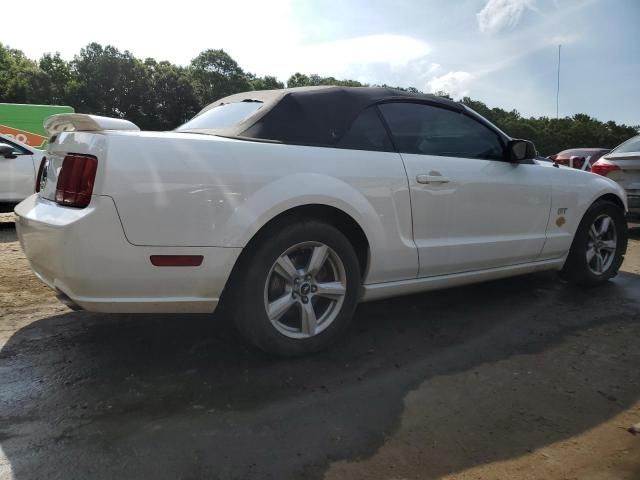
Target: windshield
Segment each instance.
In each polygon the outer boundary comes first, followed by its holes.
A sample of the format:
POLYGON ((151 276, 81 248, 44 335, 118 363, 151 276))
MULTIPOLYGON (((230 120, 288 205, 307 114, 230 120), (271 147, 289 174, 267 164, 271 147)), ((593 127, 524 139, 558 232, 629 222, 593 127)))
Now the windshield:
POLYGON ((242 101, 242 102, 223 104, 208 110, 198 115, 175 130, 180 131, 198 129, 218 129, 231 127, 239 123, 256 111, 262 107, 263 103, 258 101, 242 101))
POLYGON ((611 153, 619 153, 636 152, 640 152, 640 135, 628 140, 614 149, 611 153))

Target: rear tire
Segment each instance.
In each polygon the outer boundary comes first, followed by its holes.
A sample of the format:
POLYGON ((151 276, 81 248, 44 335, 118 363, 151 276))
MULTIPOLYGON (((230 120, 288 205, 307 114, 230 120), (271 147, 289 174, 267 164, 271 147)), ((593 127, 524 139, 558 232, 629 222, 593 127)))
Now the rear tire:
POLYGON ((601 200, 596 202, 588 209, 579 225, 568 256, 560 275, 564 279, 578 285, 591 287, 600 285, 617 275, 627 249, 628 235, 624 211, 616 204, 605 200, 601 200))
POLYGON ((351 321, 357 303, 360 285, 360 270, 357 256, 349 240, 336 227, 323 222, 297 217, 290 217, 270 226, 253 241, 235 269, 232 279, 230 312, 240 332, 252 343, 265 352, 287 357, 302 355, 325 349, 339 338, 351 321))

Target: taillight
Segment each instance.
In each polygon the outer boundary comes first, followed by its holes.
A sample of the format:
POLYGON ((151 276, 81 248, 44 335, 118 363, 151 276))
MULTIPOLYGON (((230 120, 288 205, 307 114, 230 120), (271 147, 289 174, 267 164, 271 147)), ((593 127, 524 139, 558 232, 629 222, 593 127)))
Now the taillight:
POLYGON ((61 170, 58 175, 55 198, 56 203, 61 205, 82 208, 86 207, 90 202, 96 174, 97 166, 97 161, 96 157, 90 155, 72 154, 68 154, 64 159, 61 170))
POLYGON ((619 166, 605 159, 601 158, 594 163, 591 167, 591 172, 599 175, 606 176, 613 171, 620 170, 619 166))
POLYGON ((36 193, 40 192, 41 188, 42 180, 47 160, 46 157, 43 157, 40 163, 36 178, 35 187, 35 189, 34 187, 36 193))

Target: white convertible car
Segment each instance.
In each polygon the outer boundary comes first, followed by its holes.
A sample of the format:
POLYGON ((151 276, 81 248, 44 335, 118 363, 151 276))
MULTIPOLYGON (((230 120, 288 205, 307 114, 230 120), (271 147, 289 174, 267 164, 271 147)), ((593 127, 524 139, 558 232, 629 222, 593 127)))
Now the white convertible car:
POLYGON ((70 306, 98 312, 213 312, 218 304, 224 305, 243 333, 259 348, 285 356, 320 350, 341 334, 349 323, 357 303, 544 270, 559 270, 563 278, 584 285, 598 285, 617 274, 627 247, 625 191, 614 182, 602 176, 535 161, 533 143, 513 139, 462 104, 436 97, 380 88, 311 88, 248 92, 220 99, 173 132, 142 132, 129 121, 76 114, 53 115, 44 124, 51 135, 47 157, 39 170, 38 192, 16 206, 18 237, 33 269, 70 306))

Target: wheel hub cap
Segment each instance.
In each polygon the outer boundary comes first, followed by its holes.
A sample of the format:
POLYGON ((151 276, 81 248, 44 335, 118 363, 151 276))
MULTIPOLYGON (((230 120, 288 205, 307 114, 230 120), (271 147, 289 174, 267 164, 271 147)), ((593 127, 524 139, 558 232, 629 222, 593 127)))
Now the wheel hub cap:
POLYGON ((617 246, 617 235, 614 221, 610 216, 603 214, 596 218, 589 229, 586 251, 586 258, 588 267, 591 272, 597 275, 602 275, 610 268, 614 260, 617 246))
POLYGON ((267 277, 264 293, 264 302, 266 313, 273 326, 282 334, 291 338, 302 339, 317 335, 330 326, 340 313, 346 292, 346 273, 342 260, 331 248, 321 242, 304 242, 291 247, 276 259, 267 277))

